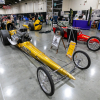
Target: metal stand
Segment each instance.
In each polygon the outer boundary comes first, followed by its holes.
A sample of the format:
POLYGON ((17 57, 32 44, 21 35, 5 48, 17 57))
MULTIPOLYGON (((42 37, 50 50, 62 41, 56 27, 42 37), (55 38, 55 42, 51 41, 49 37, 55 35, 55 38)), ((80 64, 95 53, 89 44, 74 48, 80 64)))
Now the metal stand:
POLYGON ((67 47, 69 47, 71 35, 72 33, 74 41, 75 43, 75 36, 74 38, 73 28, 71 27, 70 35, 69 36, 67 44, 67 47))
MULTIPOLYGON (((65 76, 61 76, 59 79, 58 77, 56 81, 55 79, 55 84, 54 82, 55 85, 62 81, 63 80, 69 77, 65 76)), ((74 65, 74 68, 69 72, 70 74, 74 72, 76 68, 74 65)))

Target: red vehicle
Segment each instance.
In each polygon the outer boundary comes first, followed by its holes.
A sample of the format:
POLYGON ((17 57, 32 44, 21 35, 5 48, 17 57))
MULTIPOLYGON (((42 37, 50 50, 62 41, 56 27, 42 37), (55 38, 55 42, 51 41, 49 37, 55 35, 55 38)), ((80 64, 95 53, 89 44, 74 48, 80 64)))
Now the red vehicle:
MULTIPOLYGON (((79 29, 78 33, 77 33, 77 39, 78 41, 82 41, 87 43, 87 46, 90 50, 92 50, 92 51, 96 51, 100 49, 100 38, 99 37, 93 36, 92 37, 82 34, 82 31, 79 29)), ((67 29, 69 28, 63 24, 61 23, 60 25, 57 26, 57 27, 53 27, 53 31, 54 33, 57 34, 59 30, 62 36, 62 37, 67 38, 68 36, 67 36, 67 29), (62 25, 61 24, 62 24, 62 25)))

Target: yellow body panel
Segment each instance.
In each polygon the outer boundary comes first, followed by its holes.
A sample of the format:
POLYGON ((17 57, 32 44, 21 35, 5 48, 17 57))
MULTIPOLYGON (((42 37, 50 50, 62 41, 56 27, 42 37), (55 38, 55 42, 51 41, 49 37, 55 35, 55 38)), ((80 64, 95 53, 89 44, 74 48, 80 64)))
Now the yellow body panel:
POLYGON ((12 30, 8 32, 10 33, 8 34, 12 35, 16 34, 16 31, 18 30, 12 30))
POLYGON ((29 29, 28 25, 23 25, 23 27, 27 28, 28 29, 29 29))
POLYGON ((41 30, 42 26, 41 24, 40 26, 40 21, 41 20, 36 20, 34 24, 34 28, 34 30, 41 30), (39 24, 38 26, 35 26, 37 24, 39 24))
POLYGON ((72 75, 62 68, 56 63, 47 56, 33 45, 33 44, 28 41, 29 42, 20 43, 17 45, 19 48, 26 52, 30 55, 36 59, 41 61, 48 66, 53 69, 56 70, 60 68, 61 68, 61 69, 57 71, 63 75, 66 75, 70 78, 74 80, 76 79, 72 76, 72 75))

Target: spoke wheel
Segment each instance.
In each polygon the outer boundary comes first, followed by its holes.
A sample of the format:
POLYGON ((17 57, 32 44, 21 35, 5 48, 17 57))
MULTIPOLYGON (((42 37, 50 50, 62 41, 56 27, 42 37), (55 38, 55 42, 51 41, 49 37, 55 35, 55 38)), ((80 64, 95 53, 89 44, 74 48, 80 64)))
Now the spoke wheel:
POLYGON ((90 37, 87 42, 87 47, 90 49, 88 50, 94 51, 98 51, 100 48, 100 39, 98 37, 94 36, 92 37, 90 37))
POLYGON ((60 31, 60 34, 63 38, 64 36, 64 30, 61 28, 56 28, 55 33, 57 35, 58 35, 60 31))
POLYGON ((51 96, 54 94, 54 84, 51 76, 47 70, 43 67, 39 67, 37 70, 37 76, 39 84, 41 88, 46 95, 51 96))
POLYGON ((61 33, 60 29, 59 31, 58 29, 56 32, 56 35, 60 35, 58 34, 61 33))
POLYGON ((87 56, 89 55, 82 51, 76 51, 73 55, 73 61, 77 68, 78 67, 80 69, 86 69, 90 67, 91 61, 89 56, 87 56))

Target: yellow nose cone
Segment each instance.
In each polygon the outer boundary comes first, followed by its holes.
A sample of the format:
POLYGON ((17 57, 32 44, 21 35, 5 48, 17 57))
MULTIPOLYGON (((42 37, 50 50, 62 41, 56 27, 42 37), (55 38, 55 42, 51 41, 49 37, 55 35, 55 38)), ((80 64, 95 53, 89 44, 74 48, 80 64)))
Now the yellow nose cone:
POLYGON ((75 77, 70 74, 67 76, 71 79, 76 80, 75 77))

